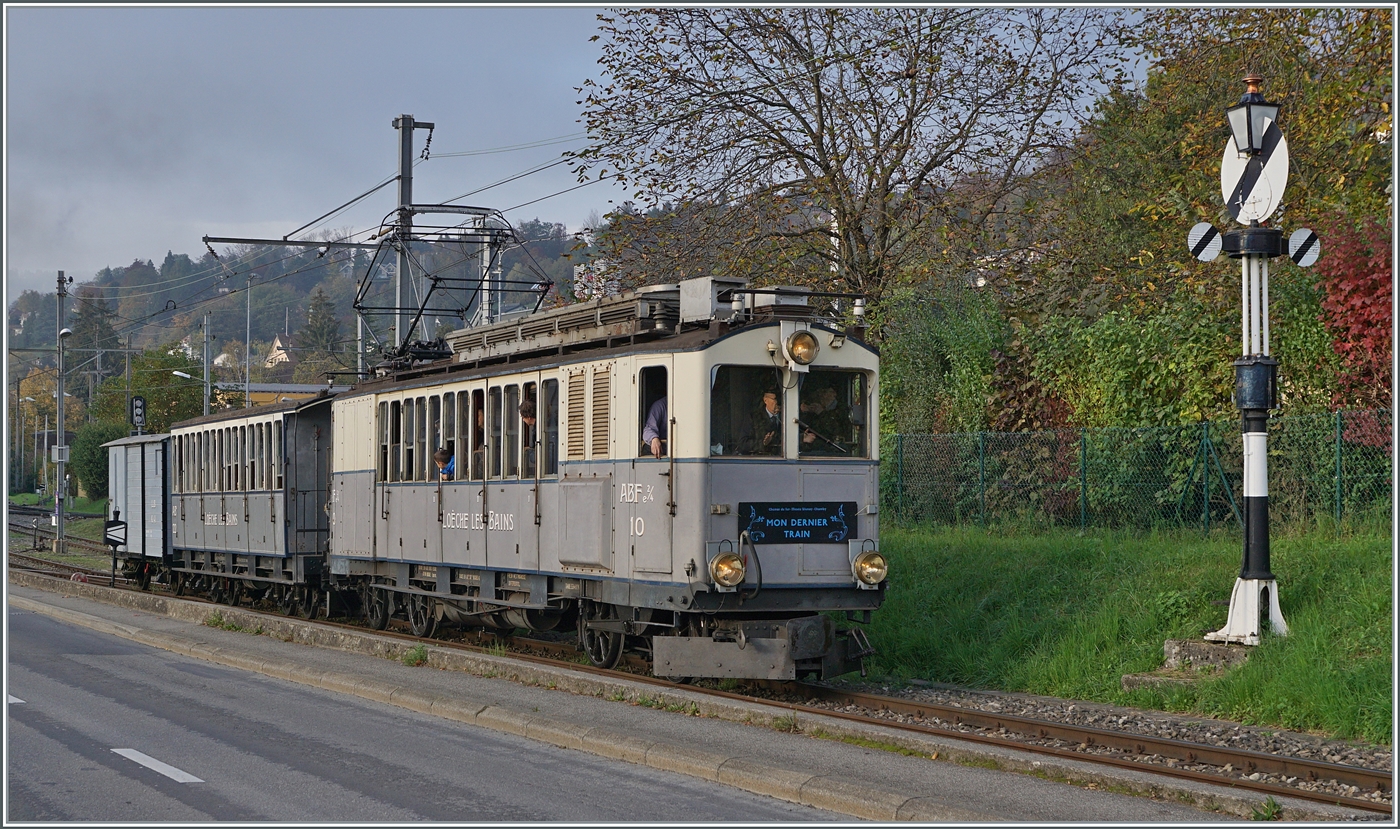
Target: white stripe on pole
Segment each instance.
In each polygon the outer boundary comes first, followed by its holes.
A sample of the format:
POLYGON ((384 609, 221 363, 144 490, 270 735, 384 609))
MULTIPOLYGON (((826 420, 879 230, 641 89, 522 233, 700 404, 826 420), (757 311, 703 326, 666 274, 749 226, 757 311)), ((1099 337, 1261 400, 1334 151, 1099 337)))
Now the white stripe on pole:
POLYGON ((1241 356, 1249 354, 1248 342, 1249 300, 1249 284, 1250 262, 1249 256, 1244 256, 1241 260, 1242 273, 1241 284, 1242 341, 1241 356))
POLYGON ((1270 353, 1269 302, 1269 264, 1267 258, 1260 257, 1262 301, 1260 306, 1262 334, 1262 353, 1267 357, 1270 353))
POLYGON ((182 770, 162 762, 134 749, 121 749, 113 748, 112 751, 172 779, 179 783, 206 782, 201 779, 182 770))
POLYGON ((1252 433, 1243 434, 1244 457, 1243 462, 1243 497, 1268 497, 1268 489, 1266 447, 1266 433, 1252 433))

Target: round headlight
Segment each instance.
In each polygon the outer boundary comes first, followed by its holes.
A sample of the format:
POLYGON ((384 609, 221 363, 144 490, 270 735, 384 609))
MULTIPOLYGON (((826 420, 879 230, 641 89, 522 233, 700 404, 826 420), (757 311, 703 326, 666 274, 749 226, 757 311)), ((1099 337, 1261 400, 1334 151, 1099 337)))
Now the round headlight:
POLYGON ((819 345, 815 336, 808 331, 799 330, 790 335, 787 341, 787 353, 793 361, 801 365, 810 364, 817 356, 819 349, 819 345))
POLYGON ((853 564, 854 573, 861 582, 870 585, 876 585, 885 579, 888 571, 887 561, 880 553, 873 551, 868 551, 858 555, 853 564))
POLYGON ((744 563, 739 555, 731 552, 718 555, 711 560, 709 567, 711 577, 716 584, 725 587, 735 587, 743 581, 745 576, 744 563))

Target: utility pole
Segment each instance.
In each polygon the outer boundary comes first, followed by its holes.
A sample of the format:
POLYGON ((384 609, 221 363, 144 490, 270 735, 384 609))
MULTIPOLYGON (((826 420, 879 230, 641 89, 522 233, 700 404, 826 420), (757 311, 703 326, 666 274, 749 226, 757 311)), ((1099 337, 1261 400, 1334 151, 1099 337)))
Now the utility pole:
POLYGON ((251 289, 253 274, 250 269, 247 279, 247 309, 245 321, 245 409, 250 407, 251 354, 251 342, 250 338, 251 324, 251 289))
POLYGON ((131 408, 131 399, 132 395, 131 382, 131 340, 132 336, 129 332, 126 337, 125 358, 125 369, 126 387, 125 392, 126 402, 125 411, 129 413, 131 408))
POLYGON ((402 346, 408 339, 407 327, 410 319, 404 305, 404 280, 409 268, 409 247, 412 228, 412 209, 413 130, 417 128, 432 130, 434 123, 416 121, 412 115, 402 114, 392 121, 392 126, 399 131, 399 146, 398 229, 397 262, 395 280, 395 327, 394 346, 402 346))
POLYGON ((57 342, 58 356, 56 398, 56 416, 58 437, 53 450, 56 464, 55 497, 56 535, 52 552, 60 555, 65 553, 64 522, 63 502, 66 495, 65 463, 67 459, 68 447, 66 443, 64 408, 65 386, 64 344, 66 339, 73 332, 64 326, 67 282, 63 271, 58 271, 57 282, 57 342))
POLYGON ((203 372, 204 394, 203 413, 206 417, 209 413, 210 385, 209 342, 209 315, 207 311, 203 317, 201 328, 203 337, 203 372))

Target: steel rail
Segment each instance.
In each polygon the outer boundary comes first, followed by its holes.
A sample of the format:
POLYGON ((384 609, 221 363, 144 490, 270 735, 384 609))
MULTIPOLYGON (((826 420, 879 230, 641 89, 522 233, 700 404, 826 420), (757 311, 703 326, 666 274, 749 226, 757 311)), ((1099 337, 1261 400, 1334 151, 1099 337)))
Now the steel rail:
POLYGON ((918 702, 857 692, 847 692, 820 686, 795 683, 789 687, 793 692, 834 702, 854 703, 863 707, 924 718, 936 717, 957 725, 1006 730, 1038 739, 1053 739, 1145 755, 1157 755, 1192 763, 1202 763, 1223 767, 1227 764, 1247 772, 1260 772, 1315 781, 1329 779, 1368 790, 1391 793, 1392 776, 1390 772, 1309 759, 1123 732, 924 702, 918 702))

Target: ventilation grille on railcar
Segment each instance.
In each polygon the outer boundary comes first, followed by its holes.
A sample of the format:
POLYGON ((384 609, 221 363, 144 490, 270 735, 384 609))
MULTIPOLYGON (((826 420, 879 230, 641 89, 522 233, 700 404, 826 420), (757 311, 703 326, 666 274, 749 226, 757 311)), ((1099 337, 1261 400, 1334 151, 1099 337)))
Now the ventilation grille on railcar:
POLYGON ((595 370, 593 380, 592 445, 591 449, 593 457, 607 457, 609 453, 609 434, 610 370, 605 368, 595 370))
POLYGON ((586 374, 581 371, 571 374, 568 379, 567 420, 567 457, 571 460, 584 460, 586 451, 585 436, 586 427, 585 412, 586 374))

